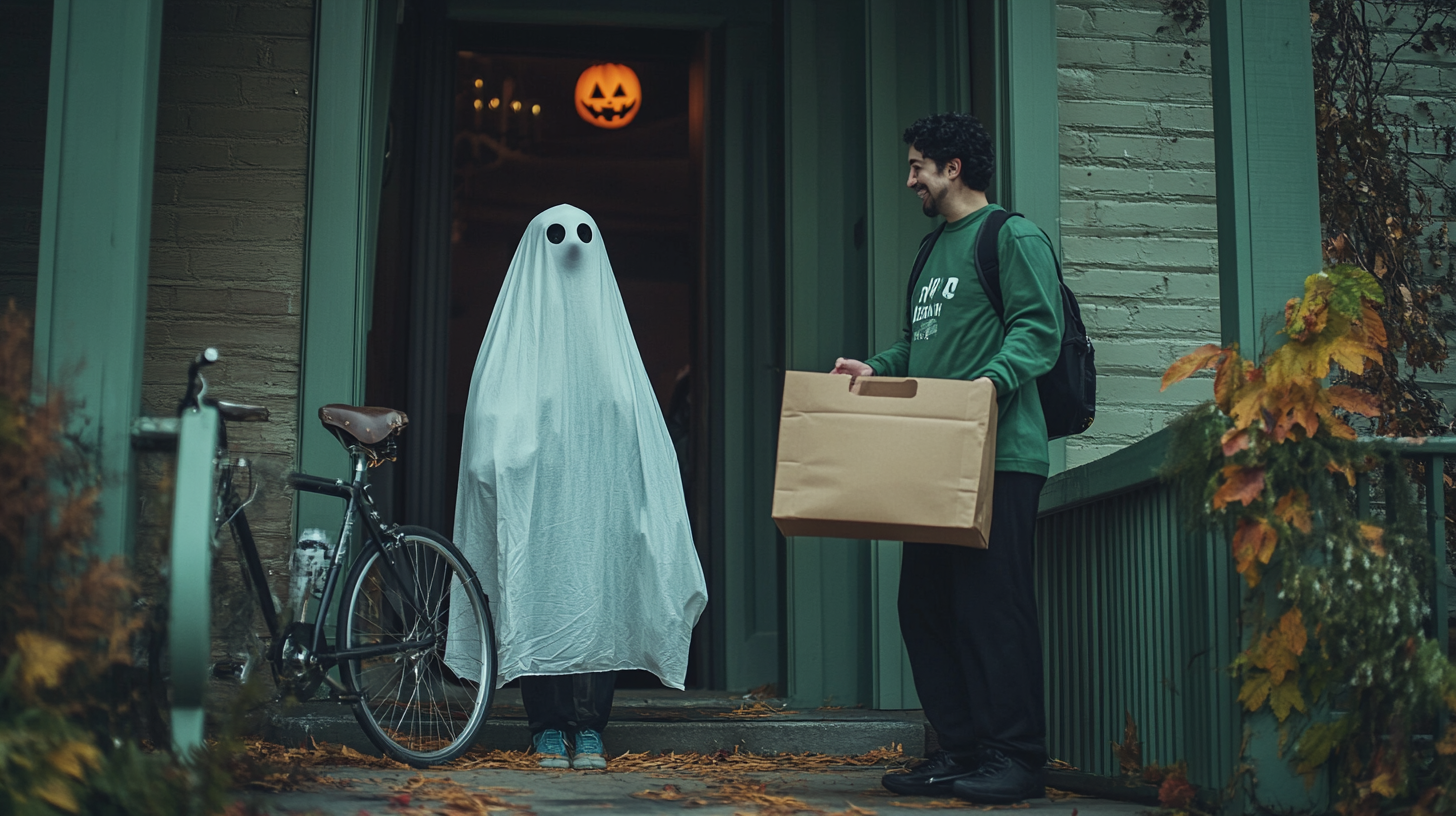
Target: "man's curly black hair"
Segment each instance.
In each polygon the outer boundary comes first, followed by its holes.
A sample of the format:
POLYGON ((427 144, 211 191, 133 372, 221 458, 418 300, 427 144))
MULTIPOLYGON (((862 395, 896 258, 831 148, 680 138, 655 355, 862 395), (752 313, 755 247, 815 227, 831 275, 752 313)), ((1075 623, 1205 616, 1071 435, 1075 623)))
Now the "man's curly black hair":
POLYGON ((950 159, 959 158, 962 166, 960 179, 971 189, 983 192, 988 188, 994 167, 994 149, 989 135, 976 117, 965 113, 948 112, 924 117, 917 120, 904 131, 903 141, 943 168, 950 159))

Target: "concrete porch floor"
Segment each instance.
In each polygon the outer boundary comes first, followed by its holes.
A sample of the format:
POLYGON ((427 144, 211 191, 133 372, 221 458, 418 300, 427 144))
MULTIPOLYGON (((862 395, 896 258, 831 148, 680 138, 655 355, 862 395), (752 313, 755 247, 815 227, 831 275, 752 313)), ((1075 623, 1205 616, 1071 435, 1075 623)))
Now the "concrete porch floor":
MULTIPOLYGON (((803 753, 854 755, 897 744, 910 756, 923 756, 926 744, 925 719, 920 711, 885 711, 829 707, 790 709, 779 699, 759 699, 717 691, 693 691, 621 689, 615 695, 610 723, 604 735, 609 753, 743 751, 758 754, 803 753)), ((262 720, 260 737, 293 747, 314 740, 344 745, 369 755, 380 754, 363 733, 348 706, 323 700, 286 707, 269 707, 262 720)), ((490 716, 476 743, 486 749, 521 750, 529 745, 529 731, 518 688, 498 689, 490 716)))

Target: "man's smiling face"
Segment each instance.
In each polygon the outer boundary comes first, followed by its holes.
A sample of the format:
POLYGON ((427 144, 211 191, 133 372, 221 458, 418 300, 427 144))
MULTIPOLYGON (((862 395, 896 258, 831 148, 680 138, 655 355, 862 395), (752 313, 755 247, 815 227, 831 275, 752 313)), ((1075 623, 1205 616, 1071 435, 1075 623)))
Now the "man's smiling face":
POLYGON ((960 159, 950 159, 943 168, 911 145, 908 152, 909 173, 906 186, 915 191, 920 200, 924 214, 930 218, 942 214, 942 204, 955 176, 959 173, 960 159))

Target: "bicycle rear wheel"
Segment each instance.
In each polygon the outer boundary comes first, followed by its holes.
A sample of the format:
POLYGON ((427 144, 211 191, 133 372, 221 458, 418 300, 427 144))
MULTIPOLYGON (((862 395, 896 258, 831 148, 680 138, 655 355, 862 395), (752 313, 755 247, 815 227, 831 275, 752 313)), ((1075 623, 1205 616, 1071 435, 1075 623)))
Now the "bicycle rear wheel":
POLYGON ((372 543, 351 568, 338 621, 338 649, 344 650, 412 643, 423 645, 375 656, 340 661, 343 681, 360 696, 353 711, 370 740, 390 757, 417 767, 445 763, 468 750, 488 715, 495 687, 496 655, 493 627, 488 606, 473 572, 453 544, 438 534, 423 527, 400 527, 398 545, 383 549, 372 543))

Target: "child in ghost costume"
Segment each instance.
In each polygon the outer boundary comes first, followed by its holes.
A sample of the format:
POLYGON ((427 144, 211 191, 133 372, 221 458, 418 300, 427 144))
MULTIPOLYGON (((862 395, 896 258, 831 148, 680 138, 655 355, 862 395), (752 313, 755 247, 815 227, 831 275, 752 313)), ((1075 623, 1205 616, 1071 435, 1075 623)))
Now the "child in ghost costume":
POLYGON ((691 632, 706 603, 705 583, 692 539, 674 447, 640 357, 599 229, 587 212, 561 204, 538 215, 527 228, 509 268, 478 355, 468 397, 453 540, 478 573, 495 622, 499 656, 498 686, 518 677, 536 751, 544 767, 605 768, 601 736, 609 715, 616 670, 649 670, 670 687, 683 689, 691 632))

